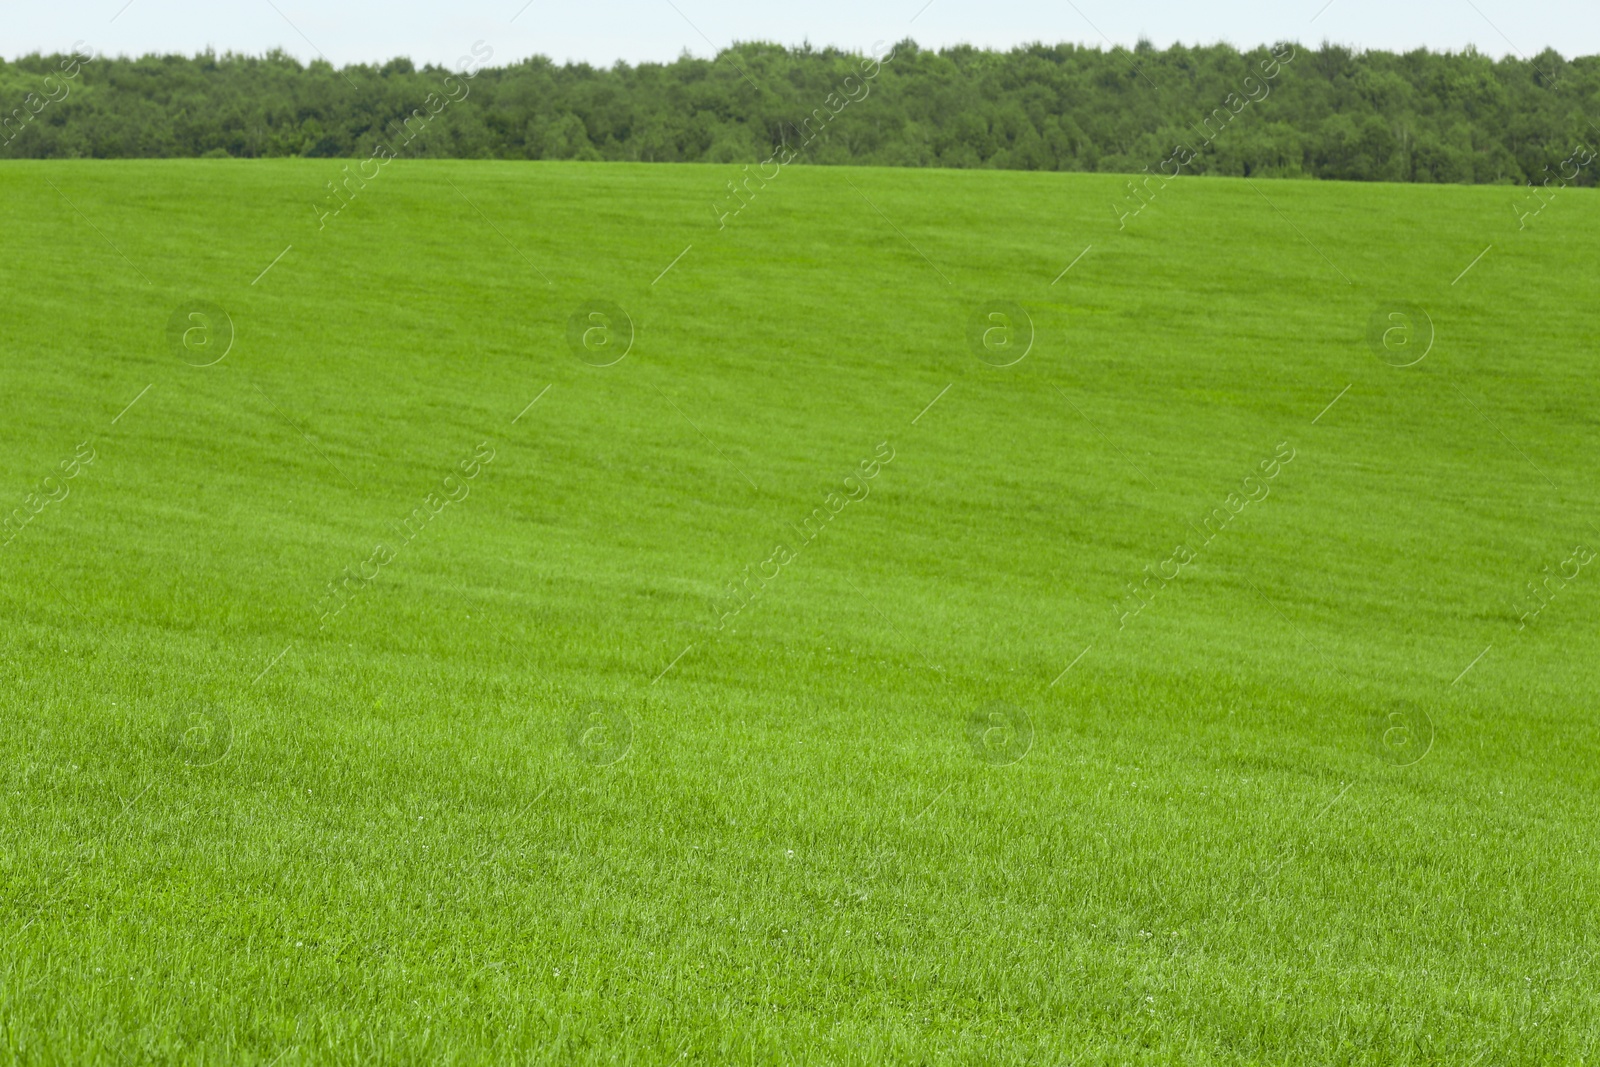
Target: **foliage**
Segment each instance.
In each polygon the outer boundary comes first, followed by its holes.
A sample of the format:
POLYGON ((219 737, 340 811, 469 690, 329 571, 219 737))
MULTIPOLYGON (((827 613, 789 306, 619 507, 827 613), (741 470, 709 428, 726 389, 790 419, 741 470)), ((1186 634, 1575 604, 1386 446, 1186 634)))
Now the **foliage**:
MULTIPOLYGON (((1104 51, 1070 44, 1035 44, 1000 53, 963 46, 926 51, 909 40, 897 44, 865 98, 844 111, 800 157, 810 163, 1138 173, 1167 157, 1273 53, 1221 45, 1104 51)), ((1264 99, 1200 154, 1195 173, 1415 182, 1542 184, 1578 143, 1600 138, 1600 56, 1568 60, 1551 50, 1529 60, 1492 58, 1478 53, 1360 52, 1329 44, 1296 52, 1264 99)), ((748 163, 764 158, 859 69, 860 58, 837 50, 746 42, 707 59, 598 68, 537 58, 475 72, 468 97, 406 154, 434 157, 748 163)), ((102 58, 86 63, 69 97, 51 106, 1 153, 13 157, 364 157, 389 140, 453 72, 404 60, 339 69, 275 52, 262 56, 216 54, 102 58)), ((56 69, 60 57, 31 56, 0 65, 0 102, 15 109, 56 69)), ((1588 171, 1575 184, 1594 184, 1588 171)))

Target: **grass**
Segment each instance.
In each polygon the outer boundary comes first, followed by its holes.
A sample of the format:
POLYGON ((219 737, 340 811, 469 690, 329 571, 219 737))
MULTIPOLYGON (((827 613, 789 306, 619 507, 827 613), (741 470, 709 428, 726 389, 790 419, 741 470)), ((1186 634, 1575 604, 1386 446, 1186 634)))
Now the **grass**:
POLYGON ((338 162, 6 163, 0 288, 7 531, 0 832, 0 1049, 25 1063, 1582 1063, 1596 1058, 1596 576, 1574 547, 1596 545, 1594 243, 1600 197, 1572 190, 1519 231, 1512 189, 1182 180, 1118 230, 1119 180, 1101 176, 791 167, 717 229, 731 168, 396 161, 320 230, 315 211, 338 162), (1025 309, 1026 327, 996 351, 970 345, 974 317, 998 301, 1025 309), (1369 322, 1405 304, 1431 318, 1373 347, 1369 322), (1527 584, 1573 570, 1535 617, 1527 584), (723 591, 757 573, 741 609, 723 591))

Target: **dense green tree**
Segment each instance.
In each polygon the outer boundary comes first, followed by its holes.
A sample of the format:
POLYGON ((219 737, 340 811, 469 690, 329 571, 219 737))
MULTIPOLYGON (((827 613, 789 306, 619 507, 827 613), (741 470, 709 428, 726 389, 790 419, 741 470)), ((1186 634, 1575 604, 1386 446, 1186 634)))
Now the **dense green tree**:
POLYGON ((1132 51, 1036 44, 1001 53, 962 46, 933 52, 906 40, 869 58, 829 49, 742 43, 713 58, 599 68, 538 57, 465 75, 403 59, 337 69, 320 60, 304 65, 283 53, 101 58, 31 55, 0 66, 0 156, 41 158, 235 156, 367 157, 383 146, 401 156, 759 164, 779 150, 807 163, 1131 172, 1162 171, 1383 181, 1594 184, 1600 162, 1573 167, 1600 138, 1600 56, 1568 60, 1550 49, 1529 60, 1420 50, 1399 54, 1282 45, 1243 51, 1224 45, 1157 49, 1143 41, 1132 51))

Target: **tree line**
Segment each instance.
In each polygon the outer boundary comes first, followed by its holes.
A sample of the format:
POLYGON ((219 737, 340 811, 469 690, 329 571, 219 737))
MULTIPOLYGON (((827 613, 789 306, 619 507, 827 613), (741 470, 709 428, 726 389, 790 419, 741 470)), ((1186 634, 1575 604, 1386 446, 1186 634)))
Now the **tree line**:
POLYGON ((481 41, 455 70, 396 59, 381 65, 303 64, 287 54, 105 57, 79 46, 72 54, 0 60, 0 158, 372 157, 404 140, 406 157, 754 163, 780 152, 808 163, 1153 173, 1179 159, 1190 173, 1406 182, 1595 184, 1595 165, 1567 174, 1600 137, 1600 57, 1565 58, 1551 49, 1529 58, 1419 50, 1401 54, 1285 43, 1246 51, 1228 45, 1114 48, 1035 44, 1000 52, 965 46, 929 51, 906 39, 865 56, 828 48, 740 43, 714 57, 602 68, 535 57, 498 67, 481 41))

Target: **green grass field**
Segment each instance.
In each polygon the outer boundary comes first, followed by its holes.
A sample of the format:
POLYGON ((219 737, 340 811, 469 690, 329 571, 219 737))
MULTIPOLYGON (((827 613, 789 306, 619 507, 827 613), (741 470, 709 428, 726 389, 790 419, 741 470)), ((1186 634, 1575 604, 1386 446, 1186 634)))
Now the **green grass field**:
POLYGON ((1179 179, 1118 229, 1125 178, 1060 174, 791 167, 718 227, 735 167, 393 162, 336 216, 317 218, 342 162, 9 163, 3 166, 4 606, 0 851, 0 1046, 15 1063, 118 1063, 1592 1063, 1600 1053, 1596 677, 1595 258, 1600 196, 1565 191, 1520 230, 1514 189, 1179 179))

